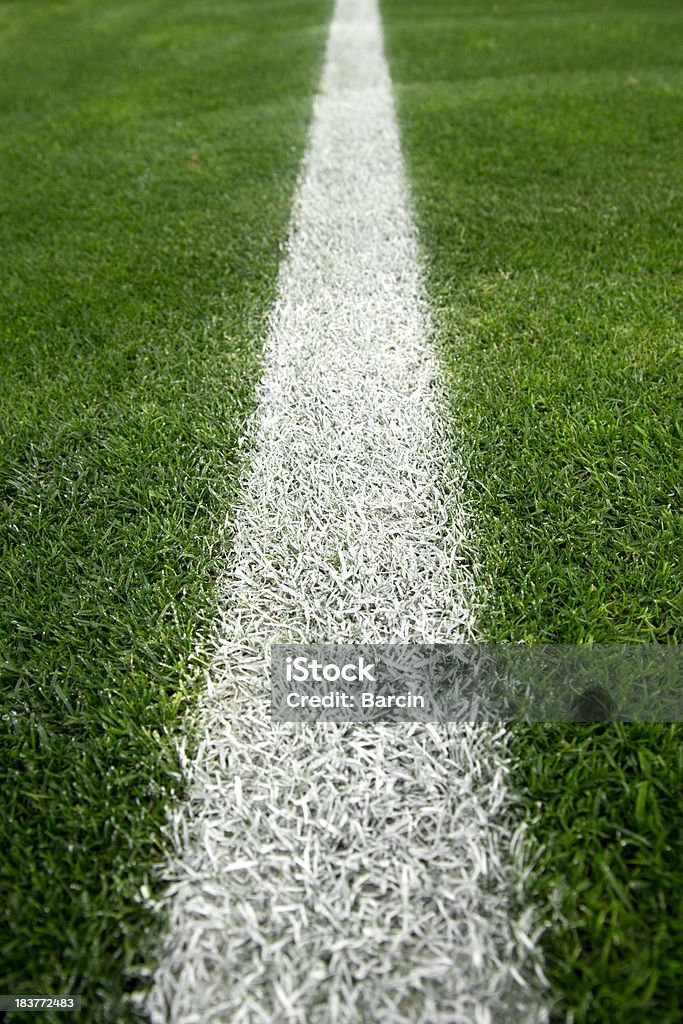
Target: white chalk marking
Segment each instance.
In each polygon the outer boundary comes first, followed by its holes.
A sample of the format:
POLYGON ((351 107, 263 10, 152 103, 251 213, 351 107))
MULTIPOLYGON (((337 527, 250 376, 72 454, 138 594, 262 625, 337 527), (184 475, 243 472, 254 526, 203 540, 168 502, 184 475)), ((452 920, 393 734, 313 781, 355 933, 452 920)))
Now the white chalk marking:
POLYGON ((438 372, 428 343, 429 325, 376 0, 338 0, 328 40, 327 56, 268 335, 249 472, 246 477, 223 587, 225 604, 212 641, 213 659, 199 721, 199 749, 188 769, 190 796, 171 824, 176 855, 166 870, 169 931, 147 1005, 154 1024, 255 1024, 260 1021, 308 1024, 479 1024, 542 1019, 526 980, 534 941, 530 914, 516 914, 507 863, 520 838, 510 807, 504 732, 484 727, 275 725, 269 721, 265 673, 269 644, 274 641, 463 642, 475 638, 476 581, 468 562, 470 528, 459 501, 460 483, 438 411, 438 372))

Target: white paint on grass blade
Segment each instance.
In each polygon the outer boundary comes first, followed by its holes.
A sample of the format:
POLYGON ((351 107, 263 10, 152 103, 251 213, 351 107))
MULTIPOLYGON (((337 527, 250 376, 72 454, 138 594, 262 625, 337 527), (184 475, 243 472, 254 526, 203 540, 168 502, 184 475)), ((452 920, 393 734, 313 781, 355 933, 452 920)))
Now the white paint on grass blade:
POLYGON ((474 638, 475 581, 465 559, 467 524, 437 407, 436 368, 426 339, 429 331, 376 0, 338 0, 329 38, 326 63, 270 326, 250 463, 224 584, 224 609, 211 642, 213 657, 199 723, 200 747, 188 769, 190 796, 171 824, 176 858, 168 865, 161 909, 169 913, 169 932, 147 1005, 154 1024, 293 1022, 304 1024, 450 1024, 535 1019, 538 1014, 524 976, 530 962, 529 915, 515 918, 506 861, 519 836, 510 809, 504 734, 484 727, 275 725, 269 719, 265 667, 270 641, 465 641, 474 638))

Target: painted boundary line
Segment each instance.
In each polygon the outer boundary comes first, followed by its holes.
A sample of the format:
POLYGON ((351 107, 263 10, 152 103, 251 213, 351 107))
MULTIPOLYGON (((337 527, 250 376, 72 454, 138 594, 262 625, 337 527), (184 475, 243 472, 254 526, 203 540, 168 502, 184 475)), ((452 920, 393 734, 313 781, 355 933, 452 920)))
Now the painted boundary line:
POLYGON ((474 638, 475 581, 464 557, 468 532, 464 511, 445 497, 459 492, 438 410, 437 372, 427 341, 429 329, 376 0, 338 0, 329 36, 327 56, 270 327, 254 432, 254 451, 237 515, 236 535, 223 582, 224 608, 213 639, 213 663, 201 709, 198 756, 187 766, 190 796, 171 824, 175 855, 165 870, 166 892, 159 909, 169 914, 169 931, 146 1008, 155 1024, 255 1024, 262 1021, 301 1024, 480 1024, 543 1019, 526 979, 534 970, 531 912, 517 913, 507 865, 521 841, 506 783, 507 758, 503 731, 457 726, 276 726, 269 721, 265 675, 266 645, 273 641, 460 642, 474 638))

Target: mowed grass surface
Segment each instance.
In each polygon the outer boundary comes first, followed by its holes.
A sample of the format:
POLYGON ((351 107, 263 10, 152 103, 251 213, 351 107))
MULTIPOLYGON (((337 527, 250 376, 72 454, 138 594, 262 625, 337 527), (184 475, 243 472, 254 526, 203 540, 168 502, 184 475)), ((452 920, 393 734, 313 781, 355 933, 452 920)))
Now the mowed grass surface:
MULTIPOLYGON (((452 418, 468 467, 467 492, 487 594, 481 624, 488 638, 498 642, 680 642, 683 611, 681 560, 682 461, 681 254, 683 151, 683 10, 677 2, 505 1, 495 5, 455 0, 382 0, 385 30, 443 362, 452 386, 452 418)), ((540 857, 529 888, 550 927, 545 938, 547 965, 560 1004, 556 1018, 583 1023, 680 1021, 683 932, 683 774, 680 726, 517 727, 517 781, 540 857)))
POLYGON ((201 668, 190 664, 199 623, 212 615, 211 583, 226 540, 224 521, 235 491, 240 439, 259 368, 259 354, 323 55, 331 4, 326 0, 105 0, 0 2, 0 246, 3 255, 0 284, 0 675, 1 897, 0 992, 83 995, 82 1021, 125 1021, 126 970, 141 963, 159 925, 136 901, 161 853, 159 832, 168 802, 179 795, 173 736, 201 668))
POLYGON ((469 450, 480 547, 490 581, 488 632, 497 641, 673 640, 683 618, 680 564, 682 353, 681 253, 683 154, 681 126, 683 15, 679 3, 619 4, 606 9, 599 2, 530 4, 515 0, 494 14, 477 3, 384 1, 388 42, 420 220, 447 369, 456 386, 453 415, 469 450))

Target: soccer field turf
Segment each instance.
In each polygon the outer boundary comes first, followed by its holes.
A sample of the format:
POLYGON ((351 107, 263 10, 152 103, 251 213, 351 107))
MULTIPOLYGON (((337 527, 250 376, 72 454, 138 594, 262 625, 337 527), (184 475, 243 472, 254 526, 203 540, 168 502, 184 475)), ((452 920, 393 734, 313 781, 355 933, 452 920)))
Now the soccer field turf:
MULTIPOLYGON (((259 352, 322 58, 332 2, 26 1, 0 3, 1 195, 0 367, 2 530, 0 573, 0 672, 2 679, 0 866, 4 912, 0 990, 83 994, 83 1020, 124 1021, 125 970, 148 958, 157 925, 136 901, 161 853, 159 829, 179 771, 170 735, 194 694, 200 665, 191 663, 197 635, 212 614, 216 559, 228 542, 242 431, 260 370, 259 352)), ((485 638, 500 641, 681 641, 680 323, 681 13, 678 3, 487 3, 382 1, 386 38, 442 362, 452 389, 451 422, 468 465, 468 494, 487 601, 480 625, 485 638)), ((543 850, 527 888, 552 926, 545 939, 547 964, 567 1021, 672 1024, 679 1019, 683 873, 680 809, 683 786, 679 727, 517 728, 519 804, 543 850)))
POLYGON ((0 5, 1 174, 0 405, 2 409, 0 623, 2 680, 0 866, 3 889, 0 964, 2 992, 82 992, 86 1019, 122 1021, 123 968, 139 963, 150 918, 135 902, 156 858, 166 802, 177 781, 177 763, 168 730, 177 724, 200 666, 189 667, 202 612, 215 613, 209 595, 239 461, 238 445, 259 371, 259 352, 320 68, 331 5, 326 2, 112 2, 24 0, 0 5))
MULTIPOLYGON (((683 622, 681 424, 683 402, 680 234, 683 151, 681 128, 683 13, 676 3, 466 3, 384 0, 385 32, 437 328, 437 340, 452 387, 452 423, 468 464, 467 488, 487 602, 480 623, 488 639, 500 642, 680 642, 683 622)), ((613 727, 517 727, 513 735, 518 787, 538 845, 545 844, 528 885, 550 927, 545 940, 548 973, 564 1003, 557 1017, 586 1022, 679 1020, 683 908, 682 768, 680 727, 613 727)))
POLYGON ((490 593, 486 632, 496 641, 569 642, 665 641, 680 639, 683 605, 680 571, 681 511, 681 325, 680 247, 683 138, 680 129, 682 15, 678 4, 617 4, 612 12, 595 3, 507 4, 496 14, 476 4, 386 2, 384 6, 387 40, 430 281, 444 359, 453 384, 452 418, 470 456, 469 477, 480 549, 490 593))

